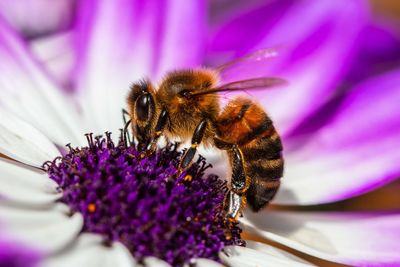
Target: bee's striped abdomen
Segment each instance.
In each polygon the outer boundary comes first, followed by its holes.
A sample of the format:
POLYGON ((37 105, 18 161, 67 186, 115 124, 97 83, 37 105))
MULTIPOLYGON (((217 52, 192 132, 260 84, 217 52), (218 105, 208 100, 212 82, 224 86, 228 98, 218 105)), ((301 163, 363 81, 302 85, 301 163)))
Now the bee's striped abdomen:
POLYGON ((245 159, 247 175, 251 178, 251 183, 247 193, 247 200, 249 205, 254 211, 258 211, 268 204, 271 199, 275 196, 280 184, 280 179, 283 173, 284 162, 281 154, 282 148, 281 140, 274 129, 272 135, 256 139, 241 148, 245 159))
POLYGON ((275 195, 279 187, 283 171, 282 145, 281 140, 271 121, 263 109, 249 99, 239 98, 229 103, 219 118, 218 135, 226 142, 232 144, 237 144, 241 150, 243 155, 246 174, 249 177, 250 183, 246 193, 247 203, 255 212, 266 206, 275 195))

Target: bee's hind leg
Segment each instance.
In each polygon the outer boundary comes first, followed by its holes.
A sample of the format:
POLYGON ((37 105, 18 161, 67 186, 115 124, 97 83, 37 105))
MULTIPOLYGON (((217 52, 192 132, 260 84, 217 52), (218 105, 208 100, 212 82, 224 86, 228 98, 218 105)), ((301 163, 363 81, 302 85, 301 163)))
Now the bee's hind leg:
POLYGON ((224 205, 224 209, 226 214, 226 219, 229 223, 236 222, 238 217, 239 217, 243 208, 245 200, 244 201, 244 196, 240 194, 238 194, 231 190, 229 190, 225 197, 224 205))
POLYGON ((241 216, 242 210, 244 208, 245 204, 245 196, 242 194, 238 194, 233 191, 234 190, 229 190, 225 196, 224 204, 225 220, 225 226, 226 228, 225 233, 227 240, 231 239, 232 235, 232 229, 237 223, 239 216, 241 216))
POLYGON ((230 144, 218 138, 214 138, 214 143, 219 149, 226 150, 228 154, 232 170, 232 175, 231 180, 230 191, 226 194, 224 204, 224 209, 226 213, 226 218, 229 223, 236 222, 238 218, 241 214, 241 212, 245 205, 246 193, 250 185, 250 180, 246 174, 244 159, 243 154, 240 148, 235 144, 230 144))

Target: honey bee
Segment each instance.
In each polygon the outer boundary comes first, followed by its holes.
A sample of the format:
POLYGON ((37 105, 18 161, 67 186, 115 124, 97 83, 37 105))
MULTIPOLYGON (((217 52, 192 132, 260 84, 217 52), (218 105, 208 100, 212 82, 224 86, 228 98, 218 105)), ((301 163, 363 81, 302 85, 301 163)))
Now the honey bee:
POLYGON ((179 166, 180 172, 186 169, 190 166, 200 144, 207 144, 227 152, 231 168, 231 176, 229 190, 225 197, 224 206, 227 221, 236 222, 242 210, 247 203, 253 211, 257 212, 268 204, 278 190, 283 172, 282 142, 269 117, 261 106, 248 97, 237 97, 232 100, 221 110, 219 93, 226 91, 272 88, 286 83, 283 79, 272 77, 255 78, 226 83, 222 85, 218 84, 219 76, 222 71, 234 65, 263 56, 268 57, 269 50, 261 50, 230 63, 224 65, 214 70, 202 68, 189 70, 181 70, 168 73, 157 88, 148 80, 143 80, 133 84, 127 98, 128 109, 127 113, 130 117, 131 129, 138 143, 138 150, 150 154, 155 152, 157 141, 162 134, 168 139, 177 137, 183 141, 191 139, 191 145, 182 156, 179 166))

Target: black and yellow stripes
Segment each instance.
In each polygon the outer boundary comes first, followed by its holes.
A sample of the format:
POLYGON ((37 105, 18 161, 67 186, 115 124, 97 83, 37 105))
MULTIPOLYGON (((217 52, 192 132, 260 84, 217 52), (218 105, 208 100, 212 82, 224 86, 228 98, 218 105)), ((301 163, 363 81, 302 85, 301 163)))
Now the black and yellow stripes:
POLYGON ((283 148, 281 140, 275 130, 271 136, 265 136, 261 138, 258 138, 247 144, 241 147, 243 152, 246 156, 246 160, 251 161, 251 160, 266 159, 276 159, 281 158, 281 152, 283 148))
POLYGON ((246 162, 246 168, 247 174, 251 179, 250 187, 247 192, 247 202, 254 211, 258 211, 267 205, 275 195, 280 185, 280 178, 282 177, 284 168, 284 162, 282 156, 282 144, 280 139, 275 130, 272 135, 263 137, 259 139, 255 140, 251 144, 244 147, 242 149, 246 162))
POLYGON ((243 156, 244 169, 243 172, 236 171, 239 167, 238 162, 233 159, 235 153, 228 152, 233 170, 232 177, 232 188, 236 193, 241 193, 246 195, 247 202, 254 211, 258 211, 267 205, 275 195, 280 185, 280 179, 283 174, 284 162, 282 156, 282 143, 280 138, 274 127, 272 122, 263 109, 248 99, 239 98, 231 102, 224 110, 219 118, 218 133, 222 140, 216 142, 217 147, 224 148, 230 151, 228 143, 237 146, 243 156), (246 189, 239 192, 236 192, 236 183, 246 189), (237 173, 245 173, 247 179, 245 179, 237 173))

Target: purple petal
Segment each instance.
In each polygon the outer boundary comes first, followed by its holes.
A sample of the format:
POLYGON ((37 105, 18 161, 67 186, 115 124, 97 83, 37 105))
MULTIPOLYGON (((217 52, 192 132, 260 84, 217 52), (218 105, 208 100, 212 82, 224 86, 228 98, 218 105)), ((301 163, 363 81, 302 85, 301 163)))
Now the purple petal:
POLYGON ((204 8, 203 1, 191 1, 182 5, 166 1, 87 1, 81 4, 77 27, 78 31, 76 38, 77 49, 76 84, 84 107, 83 111, 88 120, 95 122, 100 133, 107 129, 115 130, 121 127, 121 108, 126 106, 125 99, 130 84, 136 80, 147 77, 159 77, 159 71, 163 71, 178 67, 189 67, 200 63, 201 40, 197 40, 202 34, 202 27, 204 8))
POLYGON ((346 78, 346 84, 353 84, 372 76, 382 73, 400 65, 400 29, 399 31, 400 21, 393 21, 386 19, 382 21, 371 21, 363 30, 357 41, 360 45, 357 57, 346 78))
POLYGON ((290 85, 286 88, 268 93, 264 91, 252 93, 253 97, 259 100, 267 109, 275 121, 281 133, 286 134, 310 114, 311 114, 327 101, 335 91, 337 83, 344 77, 354 55, 355 41, 366 22, 367 13, 365 3, 358 1, 347 1, 345 5, 338 1, 298 1, 293 4, 276 0, 268 14, 268 5, 228 23, 214 34, 215 41, 222 35, 221 42, 227 41, 224 46, 212 44, 210 50, 216 50, 219 54, 223 51, 241 55, 257 49, 279 45, 284 46, 279 57, 275 61, 254 62, 245 67, 227 73, 222 77, 223 81, 236 80, 251 77, 270 75, 277 75, 287 79, 290 85), (274 13, 277 8, 282 15, 278 15, 274 13), (263 23, 262 17, 271 18, 263 23), (238 25, 243 25, 237 30, 238 25))
MULTIPOLYGON (((232 12, 232 6, 219 8, 213 22, 210 27, 211 36, 208 48, 211 56, 218 56, 218 53, 234 53, 236 56, 245 54, 264 39, 272 31, 274 26, 279 26, 287 17, 290 21, 293 11, 290 10, 296 1, 288 0, 290 1, 269 1, 260 5, 251 4, 246 1, 236 1, 236 7, 232 12)), ((213 13, 211 9, 211 16, 213 13)))
POLYGON ((26 45, 16 33, 0 18, 0 106, 11 113, 29 123, 43 133, 54 142, 64 145, 69 142, 79 143, 82 138, 82 132, 79 126, 77 114, 68 101, 69 100, 59 89, 57 85, 52 81, 35 61, 26 45))
POLYGON ((75 0, 59 0, 55 1, 51 0, 28 0, 22 1, 16 0, 4 0, 0 2, 0 15, 4 17, 10 25, 27 37, 34 37, 68 29, 72 23, 72 19, 74 14, 75 0))
POLYGON ((17 243, 7 240, 0 240, 0 266, 15 267, 24 266, 28 267, 32 267, 37 266, 38 261, 41 259, 41 253, 33 249, 17 243))
POLYGON ((246 214, 245 218, 241 219, 246 229, 264 238, 272 240, 310 255, 326 260, 348 264, 354 266, 398 266, 400 263, 400 254, 398 248, 398 238, 400 231, 400 213, 338 213, 316 212, 309 213, 303 212, 277 212, 268 211, 268 212, 256 214, 252 213, 246 214))
POLYGON ((400 176, 400 146, 400 69, 361 84, 348 93, 332 118, 319 130, 302 138, 293 138, 286 140, 286 171, 284 175, 282 187, 274 201, 281 204, 317 204, 341 200, 367 192, 387 183, 400 176))
POLYGON ((205 1, 201 0, 194 1, 191 1, 184 4, 178 1, 170 1, 167 5, 166 9, 167 15, 165 19, 162 39, 160 46, 160 55, 156 77, 164 76, 167 71, 169 71, 181 68, 188 68, 199 67, 203 60, 205 47, 204 40, 205 40, 206 10, 205 1))
POLYGON ((400 32, 396 27, 397 22, 385 20, 386 21, 371 21, 362 31, 356 42, 359 44, 357 55, 347 74, 337 87, 341 89, 331 100, 315 113, 308 117, 291 132, 290 137, 286 137, 289 141, 297 136, 311 133, 323 126, 326 120, 335 113, 343 98, 346 92, 359 83, 376 76, 395 69, 400 65, 400 32))

